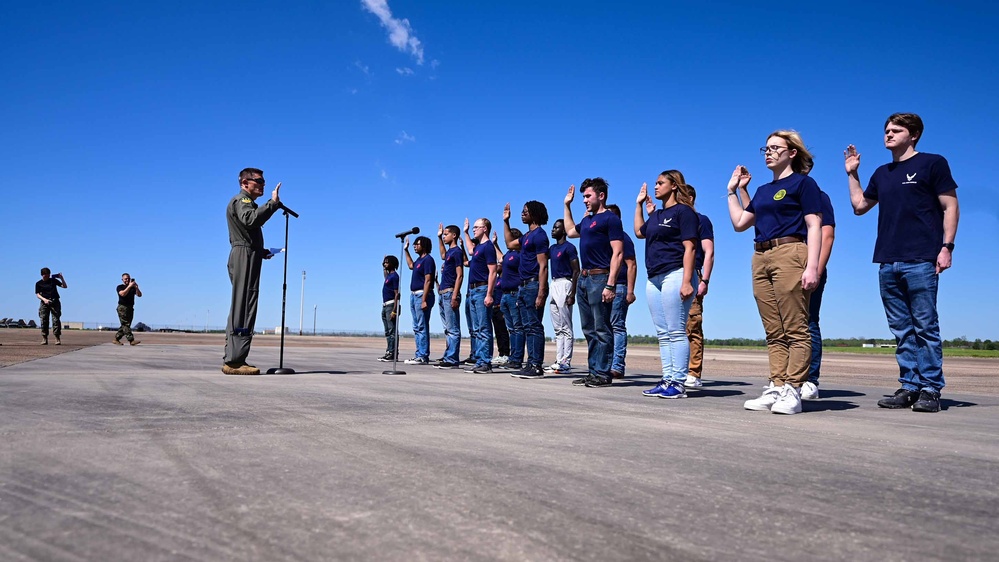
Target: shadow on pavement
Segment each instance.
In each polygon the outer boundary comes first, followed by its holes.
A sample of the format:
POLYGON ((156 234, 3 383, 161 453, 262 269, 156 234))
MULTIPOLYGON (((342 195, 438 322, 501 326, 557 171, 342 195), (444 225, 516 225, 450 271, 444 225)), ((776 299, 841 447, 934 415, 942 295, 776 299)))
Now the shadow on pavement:
POLYGON ((836 390, 838 389, 828 390, 824 387, 820 387, 820 397, 824 399, 827 398, 838 398, 853 397, 866 396, 865 393, 847 390, 836 390))
POLYGON ((941 410, 946 410, 952 407, 958 408, 967 407, 977 406, 979 404, 975 403, 955 400, 945 399, 942 398, 940 401, 941 410))
POLYGON ((802 412, 841 411, 855 409, 859 407, 859 405, 852 402, 829 400, 822 399, 817 401, 804 401, 802 405, 802 412))

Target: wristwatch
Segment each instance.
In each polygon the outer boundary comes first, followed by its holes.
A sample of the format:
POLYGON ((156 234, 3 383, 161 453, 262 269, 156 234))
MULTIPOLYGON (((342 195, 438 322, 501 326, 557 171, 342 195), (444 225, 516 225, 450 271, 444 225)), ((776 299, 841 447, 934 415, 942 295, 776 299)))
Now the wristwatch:
POLYGON ((949 251, 953 252, 955 247, 954 243, 945 243, 944 242, 943 247, 948 249, 949 251))

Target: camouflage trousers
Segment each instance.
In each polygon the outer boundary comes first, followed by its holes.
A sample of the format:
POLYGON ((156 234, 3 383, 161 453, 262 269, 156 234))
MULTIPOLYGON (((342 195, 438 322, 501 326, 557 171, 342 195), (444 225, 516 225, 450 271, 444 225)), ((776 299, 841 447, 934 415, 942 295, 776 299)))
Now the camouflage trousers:
POLYGON ((116 333, 115 339, 120 341, 123 336, 130 342, 134 340, 134 337, 131 330, 131 325, 134 313, 134 308, 124 305, 118 305, 117 310, 121 326, 116 333))
POLYGON ((47 337, 49 333, 49 316, 51 313, 53 330, 52 331, 56 338, 60 338, 62 329, 61 320, 61 304, 59 299, 51 299, 49 304, 41 302, 39 308, 40 327, 43 337, 47 337))

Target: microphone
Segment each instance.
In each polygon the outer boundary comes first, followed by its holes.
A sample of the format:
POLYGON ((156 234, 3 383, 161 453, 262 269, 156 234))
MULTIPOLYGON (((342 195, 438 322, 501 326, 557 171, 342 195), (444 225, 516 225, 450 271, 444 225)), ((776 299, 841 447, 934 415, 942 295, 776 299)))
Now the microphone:
POLYGON ((299 215, 295 212, 286 206, 281 202, 277 203, 280 209, 281 209, 292 216, 299 219, 299 215))
POLYGON ((403 238, 409 235, 413 234, 417 234, 421 233, 419 227, 413 227, 413 228, 407 231, 402 232, 394 236, 398 238, 403 238))

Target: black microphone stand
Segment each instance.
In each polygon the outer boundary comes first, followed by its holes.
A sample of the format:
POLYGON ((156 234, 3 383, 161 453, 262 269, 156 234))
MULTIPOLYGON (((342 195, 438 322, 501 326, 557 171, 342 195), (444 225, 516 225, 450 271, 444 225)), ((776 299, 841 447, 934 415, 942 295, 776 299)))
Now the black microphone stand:
POLYGON ((299 218, 298 214, 281 204, 286 220, 284 254, 284 269, 282 293, 281 337, 280 344, 279 368, 271 368, 267 370, 267 374, 295 374, 294 370, 283 366, 286 325, 285 326, 286 311, 287 276, 288 262, 288 244, 290 215, 299 218))
MULTIPOLYGON (((395 348, 393 351, 393 365, 392 369, 383 371, 382 374, 387 375, 406 375, 407 373, 397 368, 399 343, 400 336, 399 329, 399 318, 401 315, 401 303, 396 303, 395 318, 395 348)), ((405 238, 400 236, 400 255, 399 259, 400 267, 403 262, 403 254, 405 246, 405 238)), ((400 288, 399 292, 401 301, 401 293, 402 281, 400 275, 400 288)))

